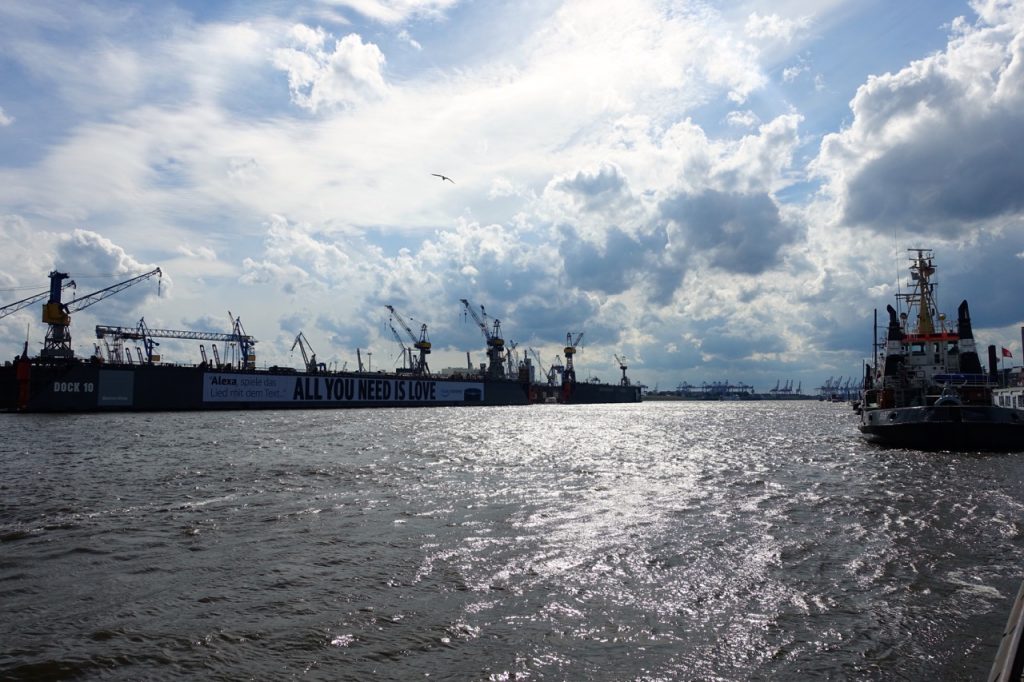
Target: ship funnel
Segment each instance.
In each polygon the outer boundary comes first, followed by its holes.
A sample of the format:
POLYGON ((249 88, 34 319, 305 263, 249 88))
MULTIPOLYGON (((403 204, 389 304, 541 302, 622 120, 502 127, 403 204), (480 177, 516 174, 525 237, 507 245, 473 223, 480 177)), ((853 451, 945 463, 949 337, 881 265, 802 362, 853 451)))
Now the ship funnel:
POLYGON ((958 309, 959 362, 961 372, 968 374, 982 374, 983 370, 978 356, 971 325, 968 303, 964 299, 958 309))
POLYGON ((887 310, 889 317, 889 321, 885 354, 884 377, 898 377, 899 370, 903 363, 902 346, 903 333, 899 318, 895 309, 891 305, 887 305, 887 310))

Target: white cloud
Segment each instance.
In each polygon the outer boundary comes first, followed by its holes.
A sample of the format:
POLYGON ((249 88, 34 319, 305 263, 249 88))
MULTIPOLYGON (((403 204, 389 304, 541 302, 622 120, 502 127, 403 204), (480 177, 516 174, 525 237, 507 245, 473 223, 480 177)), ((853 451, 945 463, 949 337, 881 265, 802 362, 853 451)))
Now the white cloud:
POLYGON ((727 123, 731 126, 749 128, 758 124, 760 120, 756 113, 750 110, 743 111, 732 111, 726 116, 727 123))
POLYGON ((783 81, 788 83, 794 81, 803 73, 808 72, 809 67, 805 65, 796 65, 798 66, 788 67, 783 70, 783 81))
POLYGON ((402 29, 397 35, 399 40, 409 45, 418 51, 422 50, 422 45, 411 36, 408 30, 402 29))
POLYGON ((438 18, 443 16, 445 10, 457 4, 458 0, 326 0, 332 4, 349 8, 368 18, 384 23, 398 23, 415 17, 428 18, 438 18))
POLYGON ((788 43, 792 41, 798 32, 807 28, 810 24, 810 20, 807 16, 794 19, 787 19, 775 14, 761 16, 758 12, 754 12, 749 15, 744 28, 745 34, 752 38, 762 40, 776 40, 788 43))
POLYGON ((0 126, 8 126, 15 121, 14 117, 7 115, 2 107, 0 107, 0 126))
POLYGON ((296 47, 274 50, 274 65, 287 73, 293 103, 315 113, 323 107, 353 105, 383 96, 388 89, 383 76, 384 56, 378 47, 371 43, 364 43, 358 34, 350 34, 334 42, 332 51, 329 46, 330 36, 320 28, 314 29, 298 24, 290 33, 296 47))
POLYGON ((211 261, 216 261, 217 257, 216 252, 211 248, 204 246, 193 246, 179 245, 175 251, 188 258, 211 261))

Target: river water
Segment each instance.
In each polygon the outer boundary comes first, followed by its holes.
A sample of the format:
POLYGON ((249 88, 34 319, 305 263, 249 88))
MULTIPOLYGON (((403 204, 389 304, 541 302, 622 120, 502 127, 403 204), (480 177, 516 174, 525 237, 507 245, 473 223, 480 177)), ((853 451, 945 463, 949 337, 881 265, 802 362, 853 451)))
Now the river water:
POLYGON ((1024 456, 888 450, 862 442, 849 405, 815 402, 655 402, 624 405, 85 415, 0 415, 0 679, 41 679, 606 680, 984 679, 1024 572, 1024 456))

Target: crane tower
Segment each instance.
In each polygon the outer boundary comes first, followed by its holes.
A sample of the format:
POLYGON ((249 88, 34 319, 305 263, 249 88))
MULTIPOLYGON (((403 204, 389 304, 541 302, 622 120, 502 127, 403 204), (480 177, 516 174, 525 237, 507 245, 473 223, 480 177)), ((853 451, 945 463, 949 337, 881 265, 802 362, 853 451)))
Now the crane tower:
POLYGON ((66 304, 62 302, 63 280, 69 278, 68 274, 54 270, 49 274, 50 282, 49 300, 42 306, 42 322, 48 325, 41 356, 45 358, 60 359, 71 359, 74 355, 71 345, 70 325, 72 312, 80 311, 104 299, 129 287, 146 280, 155 275, 162 276, 160 267, 146 273, 92 293, 66 304))
MULTIPOLYGON (((419 353, 416 363, 412 368, 413 372, 418 375, 429 375, 429 369, 426 357, 431 351, 431 344, 427 336, 427 324, 421 324, 419 338, 405 321, 397 312, 394 307, 389 304, 385 306, 391 314, 391 318, 399 324, 411 340, 413 346, 419 353)), ((392 330, 399 342, 404 347, 400 337, 392 325, 392 330)))
POLYGON ((573 361, 573 357, 582 341, 583 332, 576 333, 568 332, 566 336, 566 345, 563 350, 565 358, 565 369, 563 373, 563 383, 575 383, 576 380, 573 361))
POLYGON ((481 305, 479 316, 466 299, 459 299, 465 310, 481 330, 486 340, 488 361, 487 375, 491 378, 504 378, 504 365, 503 354, 505 342, 501 335, 500 320, 494 319, 490 329, 487 323, 488 318, 483 305, 481 305))

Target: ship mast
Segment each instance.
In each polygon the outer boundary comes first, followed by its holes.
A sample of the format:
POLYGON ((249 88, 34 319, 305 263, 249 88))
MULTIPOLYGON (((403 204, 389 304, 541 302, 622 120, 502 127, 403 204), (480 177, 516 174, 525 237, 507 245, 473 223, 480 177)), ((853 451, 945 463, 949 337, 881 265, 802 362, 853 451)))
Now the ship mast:
POLYGON ((931 336, 937 333, 945 333, 944 316, 938 313, 935 301, 935 290, 936 284, 931 281, 931 277, 935 272, 932 249, 907 249, 912 253, 910 269, 911 273, 911 289, 907 294, 897 294, 906 301, 908 321, 913 318, 914 328, 904 329, 905 333, 921 336, 931 336), (939 324, 939 330, 936 329, 936 320, 939 324))

